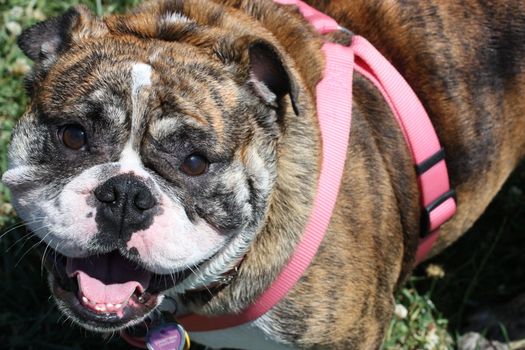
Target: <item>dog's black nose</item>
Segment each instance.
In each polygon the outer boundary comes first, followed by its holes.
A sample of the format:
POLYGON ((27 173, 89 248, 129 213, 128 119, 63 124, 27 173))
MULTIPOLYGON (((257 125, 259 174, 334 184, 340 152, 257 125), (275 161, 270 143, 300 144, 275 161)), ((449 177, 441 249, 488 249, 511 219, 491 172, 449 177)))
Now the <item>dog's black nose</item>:
POLYGON ((116 235, 124 239, 129 239, 132 233, 138 230, 143 230, 150 226, 153 220, 156 205, 156 201, 151 192, 141 179, 131 174, 123 174, 111 178, 95 189, 94 193, 98 202, 96 220, 100 230, 105 234, 116 235))

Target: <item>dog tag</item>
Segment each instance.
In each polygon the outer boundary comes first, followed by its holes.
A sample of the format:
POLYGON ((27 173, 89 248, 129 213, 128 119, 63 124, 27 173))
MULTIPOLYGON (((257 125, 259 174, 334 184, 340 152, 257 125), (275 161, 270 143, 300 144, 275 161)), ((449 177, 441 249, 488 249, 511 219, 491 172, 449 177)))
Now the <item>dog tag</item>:
POLYGON ((181 325, 174 323, 165 323, 149 331, 146 336, 146 345, 149 350, 189 350, 190 346, 189 336, 181 325))

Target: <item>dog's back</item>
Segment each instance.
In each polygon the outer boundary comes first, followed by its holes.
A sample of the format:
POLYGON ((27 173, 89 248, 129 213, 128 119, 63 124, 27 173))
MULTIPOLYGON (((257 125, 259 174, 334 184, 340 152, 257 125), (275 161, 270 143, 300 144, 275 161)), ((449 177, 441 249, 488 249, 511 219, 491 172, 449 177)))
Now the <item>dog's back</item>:
POLYGON ((411 85, 429 113, 445 151, 452 187, 456 189, 460 208, 455 218, 445 229, 435 251, 439 251, 454 241, 469 228, 484 210, 510 173, 525 153, 525 3, 519 0, 482 2, 474 1, 371 1, 367 0, 349 1, 306 1, 331 15, 343 25, 372 42, 394 65, 411 85))

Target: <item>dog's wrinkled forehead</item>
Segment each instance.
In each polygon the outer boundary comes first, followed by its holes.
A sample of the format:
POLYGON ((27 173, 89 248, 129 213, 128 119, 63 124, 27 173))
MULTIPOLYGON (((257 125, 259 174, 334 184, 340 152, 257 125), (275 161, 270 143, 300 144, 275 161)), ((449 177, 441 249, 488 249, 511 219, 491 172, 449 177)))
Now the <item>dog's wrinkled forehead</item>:
MULTIPOLYGON (((168 137, 170 133, 182 127, 188 127, 206 134, 208 142, 222 140, 228 135, 230 140, 222 145, 233 146, 240 135, 235 135, 236 128, 232 128, 227 125, 241 123, 239 110, 245 108, 249 98, 218 64, 210 60, 200 59, 196 49, 171 43, 169 48, 143 47, 119 40, 106 40, 84 48, 71 51, 58 58, 41 84, 36 99, 38 109, 46 118, 65 121, 75 121, 91 124, 95 127, 116 127, 122 140, 127 132, 138 141, 147 133, 155 139, 168 137), (192 62, 187 62, 186 57, 193 57, 192 62)), ((215 142, 214 147, 223 147, 215 142)))
POLYGON ((164 2, 154 11, 148 10, 147 16, 139 11, 131 15, 96 18, 84 7, 73 8, 61 17, 49 20, 25 31, 19 39, 19 45, 27 55, 35 61, 35 69, 26 81, 33 105, 32 110, 47 123, 80 123, 91 135, 100 135, 97 130, 107 130, 105 144, 124 145, 126 140, 132 139, 137 150, 145 136, 155 140, 166 138, 178 139, 191 138, 188 142, 202 141, 210 152, 229 154, 248 137, 252 136, 254 126, 275 137, 276 129, 276 111, 284 96, 289 94, 293 103, 293 86, 278 50, 266 41, 250 34, 238 33, 204 24, 167 6, 164 2))

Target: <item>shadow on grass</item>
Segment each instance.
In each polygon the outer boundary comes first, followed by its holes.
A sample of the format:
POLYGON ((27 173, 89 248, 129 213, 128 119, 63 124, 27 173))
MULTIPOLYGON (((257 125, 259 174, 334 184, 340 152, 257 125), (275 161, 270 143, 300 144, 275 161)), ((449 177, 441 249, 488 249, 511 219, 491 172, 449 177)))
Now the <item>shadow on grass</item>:
MULTIPOLYGON (((470 313, 486 306, 507 302, 516 296, 525 292, 525 162, 522 162, 487 209, 485 213, 465 235, 440 255, 432 259, 429 263, 441 265, 445 272, 444 278, 435 284, 432 294, 432 299, 437 308, 449 321, 449 329, 452 334, 463 331, 470 313)), ((424 282, 417 286, 422 293, 428 290, 429 284, 424 282)), ((428 263, 417 269, 416 274, 422 275, 428 263)))

